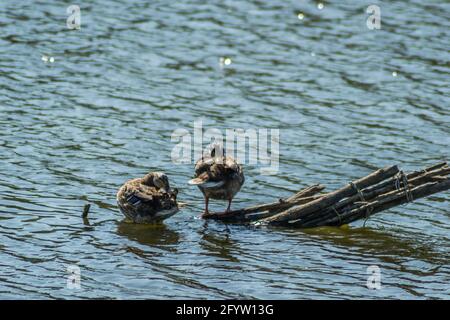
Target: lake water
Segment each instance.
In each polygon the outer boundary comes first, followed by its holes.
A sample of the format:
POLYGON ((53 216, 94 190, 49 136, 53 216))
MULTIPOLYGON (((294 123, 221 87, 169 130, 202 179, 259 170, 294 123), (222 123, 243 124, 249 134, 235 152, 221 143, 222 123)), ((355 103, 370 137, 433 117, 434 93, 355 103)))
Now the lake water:
MULTIPOLYGON (((245 166, 246 182, 233 204, 234 208, 272 201, 313 183, 324 183, 329 191, 384 166, 397 164, 409 172, 448 159, 450 142, 449 72, 450 3, 442 1, 402 1, 381 3, 381 29, 370 30, 366 25, 368 1, 325 1, 320 10, 316 1, 134 1, 90 1, 81 5, 81 30, 69 30, 66 24, 68 1, 0 1, 0 297, 8 299, 99 298, 125 299, 216 298, 308 299, 385 298, 415 299, 450 298, 450 195, 447 191, 373 216, 363 229, 361 221, 347 227, 304 230, 250 227, 199 220, 204 203, 200 192, 186 183, 193 173, 193 164, 175 164, 171 162, 172 132, 177 129, 193 130, 194 121, 202 119, 204 128, 280 129, 280 167, 275 175, 260 175, 261 164, 245 166), (161 226, 125 225, 115 203, 115 193, 123 182, 152 170, 164 170, 180 191, 179 200, 188 205, 161 226), (381 290, 369 290, 366 286, 368 265, 381 268, 381 290), (81 273, 81 289, 67 288, 68 268, 78 267, 81 273), (84 203, 92 203, 89 223, 80 218, 84 203)), ((227 204, 213 200, 212 209, 221 211, 227 204)))

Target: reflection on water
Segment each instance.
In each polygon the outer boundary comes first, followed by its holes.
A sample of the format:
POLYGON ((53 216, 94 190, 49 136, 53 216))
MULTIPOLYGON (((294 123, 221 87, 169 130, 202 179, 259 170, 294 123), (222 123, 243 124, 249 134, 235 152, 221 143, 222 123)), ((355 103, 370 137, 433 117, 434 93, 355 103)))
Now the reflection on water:
POLYGON ((176 246, 180 240, 177 232, 172 230, 163 224, 157 224, 139 225, 122 221, 118 223, 117 234, 126 237, 131 241, 136 241, 141 244, 151 246, 159 246, 172 247, 176 249, 176 246))
MULTIPOLYGON (((9 298, 286 298, 450 298, 449 193, 444 193, 375 215, 363 229, 359 221, 346 228, 296 230, 227 225, 214 221, 205 222, 197 217, 204 207, 200 191, 185 184, 193 175, 193 164, 174 165, 171 161, 171 135, 175 129, 193 130, 194 121, 202 120, 204 129, 280 128, 280 167, 277 175, 261 176, 259 166, 245 165, 246 183, 233 202, 234 208, 276 200, 307 185, 321 182, 330 190, 383 166, 397 164, 407 171, 447 159, 450 142, 448 27, 449 5, 440 1, 420 1, 382 2, 381 30, 367 30, 365 5, 349 1, 326 2, 320 10, 314 1, 176 1, 92 1, 81 6, 81 30, 66 30, 65 1, 0 1, 0 298, 9 298), (150 170, 166 171, 174 187, 180 188, 179 200, 190 204, 159 226, 142 226, 123 223, 115 202, 116 191, 125 180, 143 175, 150 170), (380 266, 383 289, 373 291, 366 288, 367 266, 380 266), (81 290, 66 289, 67 267, 77 265, 81 272, 81 290), (91 203, 88 221, 81 218, 84 204, 91 203)), ((211 210, 222 210, 226 204, 214 200, 211 210)))
POLYGON ((234 256, 232 253, 237 244, 235 240, 230 237, 230 232, 229 228, 225 225, 221 230, 210 230, 208 227, 208 222, 205 223, 202 229, 200 229, 199 233, 201 241, 199 243, 205 254, 222 259, 235 263, 239 263, 239 256, 234 256))

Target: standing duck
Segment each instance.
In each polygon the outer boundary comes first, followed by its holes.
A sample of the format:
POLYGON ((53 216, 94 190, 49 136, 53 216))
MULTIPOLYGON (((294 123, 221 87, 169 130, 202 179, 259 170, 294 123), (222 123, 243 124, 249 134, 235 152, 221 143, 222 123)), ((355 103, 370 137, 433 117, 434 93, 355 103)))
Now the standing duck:
POLYGON ((210 153, 198 160, 195 166, 195 177, 187 183, 197 186, 203 194, 205 199, 205 210, 202 217, 205 217, 209 215, 208 207, 209 199, 228 200, 228 205, 224 214, 229 212, 233 197, 238 193, 245 180, 242 166, 236 162, 233 158, 225 156, 223 152, 222 146, 215 144, 212 148, 210 153))
POLYGON ((149 223, 158 222, 168 218, 178 212, 177 196, 178 190, 176 189, 171 190, 167 176, 163 173, 159 172, 151 172, 141 178, 138 178, 127 181, 119 190, 117 194, 117 203, 121 211, 127 218, 135 223, 149 223))

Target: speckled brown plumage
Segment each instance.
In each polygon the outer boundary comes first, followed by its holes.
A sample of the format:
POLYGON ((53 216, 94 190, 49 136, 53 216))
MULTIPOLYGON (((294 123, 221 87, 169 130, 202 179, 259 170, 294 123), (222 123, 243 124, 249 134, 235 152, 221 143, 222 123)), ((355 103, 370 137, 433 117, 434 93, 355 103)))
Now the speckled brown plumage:
POLYGON ((228 200, 228 206, 226 211, 230 210, 231 201, 241 188, 245 180, 242 166, 236 162, 233 158, 225 156, 220 156, 216 157, 212 151, 211 155, 198 160, 195 166, 195 178, 189 181, 190 184, 198 186, 205 198, 205 211, 204 215, 208 215, 208 204, 209 198, 223 200, 228 200))
POLYGON ((150 223, 164 220, 178 212, 178 206, 176 198, 177 194, 177 189, 171 190, 168 181, 167 176, 161 173, 150 173, 142 178, 138 178, 127 181, 119 190, 117 194, 117 203, 122 213, 130 220, 136 223, 150 223))

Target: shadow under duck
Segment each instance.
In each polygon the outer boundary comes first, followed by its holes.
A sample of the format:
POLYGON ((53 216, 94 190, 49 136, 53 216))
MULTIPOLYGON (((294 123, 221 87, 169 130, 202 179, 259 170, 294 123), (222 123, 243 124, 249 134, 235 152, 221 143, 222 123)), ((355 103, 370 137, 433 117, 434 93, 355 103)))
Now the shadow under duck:
POLYGON ((168 178, 163 172, 151 172, 141 178, 138 178, 127 181, 119 190, 116 197, 119 208, 122 213, 129 220, 135 223, 153 223, 162 221, 176 214, 179 210, 177 200, 178 191, 175 187, 172 191, 169 184, 168 178))
POLYGON ((195 185, 200 189, 204 196, 205 202, 205 210, 202 217, 205 217, 209 215, 208 207, 209 199, 228 200, 228 205, 226 210, 223 214, 229 213, 232 200, 241 188, 245 180, 242 166, 235 160, 231 157, 225 156, 224 151, 221 145, 216 144, 212 146, 210 153, 198 160, 195 166, 195 177, 188 182, 191 185, 195 185))

